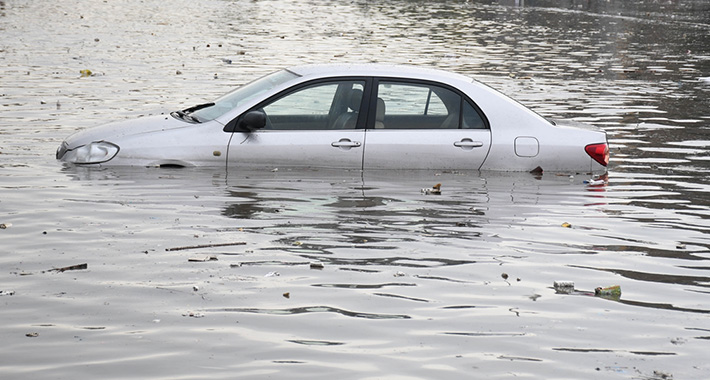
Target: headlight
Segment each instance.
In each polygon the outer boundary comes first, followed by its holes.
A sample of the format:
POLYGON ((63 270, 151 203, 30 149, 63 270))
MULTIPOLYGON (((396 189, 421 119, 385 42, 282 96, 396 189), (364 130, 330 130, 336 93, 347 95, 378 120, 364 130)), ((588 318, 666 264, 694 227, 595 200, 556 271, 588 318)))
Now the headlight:
POLYGON ((104 141, 99 141, 83 145, 73 149, 69 149, 68 150, 64 142, 57 152, 57 159, 59 159, 66 162, 78 164, 97 164, 106 162, 112 159, 117 154, 120 149, 117 145, 104 141))

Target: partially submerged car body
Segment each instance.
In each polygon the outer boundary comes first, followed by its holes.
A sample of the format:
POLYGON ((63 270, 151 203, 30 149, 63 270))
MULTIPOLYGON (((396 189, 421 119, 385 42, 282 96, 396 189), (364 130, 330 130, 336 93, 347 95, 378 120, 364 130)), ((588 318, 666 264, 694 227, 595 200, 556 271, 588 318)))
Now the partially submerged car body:
POLYGON ((551 122, 499 92, 468 77, 438 70, 378 64, 350 65, 329 65, 292 67, 264 77, 210 103, 171 113, 109 124, 79 132, 66 139, 58 149, 57 158, 66 162, 91 165, 170 166, 227 166, 229 170, 244 168, 331 168, 361 170, 390 169, 411 169, 525 171, 540 167, 547 171, 572 172, 604 172, 608 161, 608 147, 605 133, 596 127, 565 122, 551 122))

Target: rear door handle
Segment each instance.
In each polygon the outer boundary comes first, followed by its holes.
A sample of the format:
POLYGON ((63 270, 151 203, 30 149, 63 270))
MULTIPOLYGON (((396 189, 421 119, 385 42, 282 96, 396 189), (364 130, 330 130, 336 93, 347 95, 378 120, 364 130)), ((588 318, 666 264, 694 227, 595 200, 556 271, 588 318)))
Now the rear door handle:
POLYGON ((358 147, 362 146, 361 145, 361 143, 357 141, 353 141, 348 138, 341 138, 340 140, 331 143, 331 146, 339 148, 348 149, 358 147))
POLYGON ((454 146, 461 148, 465 150, 469 150, 477 147, 481 147, 484 145, 483 142, 479 141, 473 141, 472 139, 468 138, 463 138, 462 140, 455 142, 454 141, 454 146))

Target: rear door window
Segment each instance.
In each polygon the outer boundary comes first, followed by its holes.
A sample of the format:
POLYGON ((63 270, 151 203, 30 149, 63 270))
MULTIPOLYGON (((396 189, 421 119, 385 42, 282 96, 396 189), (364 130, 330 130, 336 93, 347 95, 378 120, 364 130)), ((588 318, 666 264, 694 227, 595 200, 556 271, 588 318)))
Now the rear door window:
POLYGON ((392 129, 461 129, 486 128, 484 120, 479 112, 469 101, 453 90, 437 85, 422 83, 412 83, 384 80, 379 82, 378 86, 375 128, 392 129))

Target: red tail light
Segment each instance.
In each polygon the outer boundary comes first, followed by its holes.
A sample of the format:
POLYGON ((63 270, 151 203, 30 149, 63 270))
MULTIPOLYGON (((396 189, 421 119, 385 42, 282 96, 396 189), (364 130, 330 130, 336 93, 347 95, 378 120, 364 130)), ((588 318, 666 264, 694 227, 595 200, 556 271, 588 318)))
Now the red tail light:
POLYGON ((597 144, 591 144, 586 146, 585 150, 588 155, 600 164, 607 167, 609 160, 609 149, 607 143, 599 143, 597 144))

